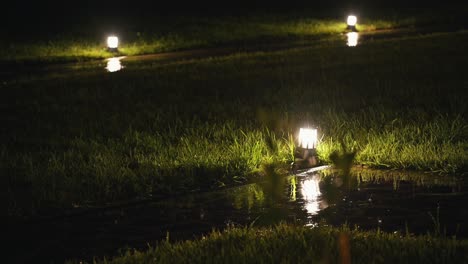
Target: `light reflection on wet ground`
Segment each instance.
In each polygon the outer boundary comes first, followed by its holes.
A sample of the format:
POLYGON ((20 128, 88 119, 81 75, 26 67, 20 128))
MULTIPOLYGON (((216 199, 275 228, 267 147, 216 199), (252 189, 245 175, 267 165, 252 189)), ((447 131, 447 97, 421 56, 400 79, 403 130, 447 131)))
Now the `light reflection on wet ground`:
MULTIPOLYGON (((253 45, 242 47, 227 47, 180 51, 146 55, 110 58, 110 59, 80 62, 58 63, 43 63, 39 62, 27 63, 12 63, 0 65, 0 77, 3 81, 0 85, 6 85, 12 83, 34 81, 60 77, 61 78, 72 76, 111 73, 127 69, 137 69, 146 63, 169 63, 182 60, 187 60, 207 58, 221 56, 226 56, 238 53, 263 52, 272 52, 276 51, 300 48, 309 48, 322 45, 324 43, 338 47, 345 45, 352 47, 371 41, 379 39, 392 39, 404 37, 419 36, 422 34, 430 34, 435 32, 433 28, 426 29, 410 29, 388 30, 380 30, 368 32, 352 32, 331 36, 324 38, 309 39, 302 41, 290 41, 275 43, 268 45, 253 45), (343 43, 343 36, 345 40, 343 43)), ((446 30, 438 32, 452 32, 455 30, 446 30)))
MULTIPOLYGON (((320 182, 320 176, 312 176, 302 181, 301 193, 304 203, 304 207, 309 215, 316 215, 322 210, 328 207, 327 203, 322 197, 322 193, 321 193, 319 184, 320 182)), ((307 224, 313 224, 312 222, 307 224)))
POLYGON ((121 56, 123 57, 115 57, 107 59, 107 64, 105 68, 108 72, 116 72, 121 70, 124 68, 123 64, 121 60, 125 58, 125 56, 121 56))
POLYGON ((359 32, 349 32, 345 35, 347 35, 347 46, 352 47, 354 47, 358 45, 359 32))
POLYGON ((127 246, 133 248, 146 248, 148 243, 154 244, 158 240, 165 238, 168 231, 172 240, 195 238, 207 233, 214 228, 222 229, 229 225, 250 225, 261 226, 274 224, 283 221, 302 225, 315 226, 320 223, 339 226, 345 223, 365 229, 380 229, 390 232, 404 232, 407 228, 414 233, 434 232, 433 216, 439 212, 438 220, 449 235, 468 237, 468 210, 464 207, 468 200, 467 186, 464 181, 455 178, 406 173, 369 171, 355 171, 353 178, 344 179, 332 171, 306 173, 286 178, 283 183, 284 195, 280 197, 269 193, 270 188, 268 184, 252 184, 220 191, 182 196, 162 201, 104 210, 98 210, 85 214, 52 219, 22 225, 17 223, 13 225, 7 238, 14 249, 23 251, 14 255, 23 257, 27 260, 37 259, 61 261, 70 258, 85 258, 89 259, 93 256, 115 255, 118 249, 127 246), (27 256, 23 252, 33 252, 37 249, 33 255, 27 256))

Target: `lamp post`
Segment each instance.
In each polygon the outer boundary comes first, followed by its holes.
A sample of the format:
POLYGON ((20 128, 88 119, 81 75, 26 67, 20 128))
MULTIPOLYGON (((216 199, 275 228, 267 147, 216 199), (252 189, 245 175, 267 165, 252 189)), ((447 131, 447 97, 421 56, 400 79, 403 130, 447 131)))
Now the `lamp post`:
POLYGON ((356 28, 357 21, 357 17, 354 15, 349 15, 347 18, 347 29, 353 31, 357 31, 356 28))
POLYGON ((119 40, 117 36, 109 36, 107 39, 107 46, 109 51, 112 52, 118 52, 118 50, 119 40))
POLYGON ((316 128, 300 128, 298 140, 299 142, 296 160, 294 163, 294 168, 304 168, 316 166, 318 164, 316 147, 318 143, 318 133, 316 128))

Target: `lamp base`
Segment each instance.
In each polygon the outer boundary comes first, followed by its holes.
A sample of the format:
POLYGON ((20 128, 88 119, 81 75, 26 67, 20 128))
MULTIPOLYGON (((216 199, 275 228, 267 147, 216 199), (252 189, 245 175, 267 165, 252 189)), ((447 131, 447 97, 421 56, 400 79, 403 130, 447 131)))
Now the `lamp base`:
POLYGON ((352 26, 348 25, 346 29, 349 31, 354 32, 358 32, 358 29, 357 31, 356 26, 352 26))
POLYGON ((316 149, 310 149, 298 148, 296 151, 295 156, 295 160, 291 165, 291 170, 294 172, 300 169, 305 169, 314 167, 318 165, 319 163, 317 154, 316 149))

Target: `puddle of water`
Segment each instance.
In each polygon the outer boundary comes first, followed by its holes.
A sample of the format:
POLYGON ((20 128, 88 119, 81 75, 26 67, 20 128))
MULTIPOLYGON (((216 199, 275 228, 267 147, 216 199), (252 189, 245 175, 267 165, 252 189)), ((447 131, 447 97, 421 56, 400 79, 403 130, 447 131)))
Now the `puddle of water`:
POLYGON ((320 185, 322 194, 320 198, 322 202, 326 202, 329 206, 314 216, 309 216, 309 223, 320 222, 339 226, 346 222, 351 226, 358 226, 364 229, 381 229, 388 232, 400 232, 404 233, 407 229, 411 232, 419 234, 432 233, 439 231, 444 232, 448 235, 455 235, 467 238, 468 232, 467 221, 468 211, 462 207, 468 200, 466 183, 455 178, 443 177, 433 177, 426 175, 390 172, 384 174, 366 171, 356 172, 355 176, 345 180, 332 174, 322 178, 320 185), (435 230, 436 223, 440 223, 444 230, 435 230))
POLYGON ((94 256, 115 255, 118 249, 127 246, 131 248, 147 248, 147 243, 153 244, 157 241, 166 238, 167 232, 172 240, 195 238, 207 233, 214 228, 222 229, 229 225, 251 225, 260 226, 274 224, 282 221, 310 226, 321 224, 340 226, 345 223, 365 229, 380 229, 390 232, 404 232, 408 228, 410 232, 419 233, 433 232, 437 221, 449 236, 455 234, 459 237, 468 237, 468 210, 464 206, 468 201, 468 189, 465 181, 455 178, 396 172, 354 171, 352 177, 344 179, 334 172, 328 171, 304 173, 286 178, 282 183, 283 194, 278 196, 271 192, 274 188, 268 183, 247 185, 226 190, 183 196, 149 204, 143 204, 97 212, 45 222, 12 226, 7 238, 12 248, 9 252, 16 257, 20 256, 26 260, 62 261, 66 259, 77 258, 90 260, 94 256), (24 252, 33 252, 28 257, 24 252))
MULTIPOLYGON (((316 215, 322 210, 328 207, 328 203, 323 199, 321 198, 322 196, 319 185, 320 181, 320 177, 316 176, 312 176, 307 179, 303 180, 301 184, 301 191, 302 199, 304 203, 304 207, 310 216, 316 215)), ((313 225, 313 223, 308 223, 308 225, 313 225)))
POLYGON ((113 73, 111 72, 116 72, 122 70, 124 67, 121 61, 121 60, 125 58, 125 56, 121 56, 123 57, 115 57, 107 59, 106 69, 107 71, 113 73))
POLYGON ((355 32, 349 32, 346 34, 347 38, 347 46, 352 47, 354 47, 358 45, 359 33, 355 32))

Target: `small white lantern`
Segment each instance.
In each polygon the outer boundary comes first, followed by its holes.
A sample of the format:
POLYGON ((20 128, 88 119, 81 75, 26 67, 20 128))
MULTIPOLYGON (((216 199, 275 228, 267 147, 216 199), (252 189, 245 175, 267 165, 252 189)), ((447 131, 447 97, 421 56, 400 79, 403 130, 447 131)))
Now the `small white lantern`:
POLYGON ((318 138, 317 137, 317 129, 307 128, 300 128, 299 137, 299 143, 301 148, 306 149, 315 149, 317 145, 318 138))
POLYGON ((347 46, 352 47, 354 47, 358 45, 358 40, 359 34, 356 32, 349 32, 345 35, 347 35, 347 46))
POLYGON ((357 21, 357 17, 353 15, 349 15, 347 19, 347 23, 348 27, 353 27, 353 29, 356 25, 357 21))
POLYGON ((118 37, 114 36, 109 36, 107 39, 107 44, 108 48, 112 50, 116 50, 118 47, 119 42, 118 37))

